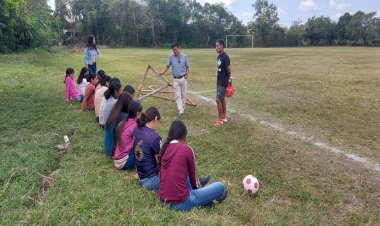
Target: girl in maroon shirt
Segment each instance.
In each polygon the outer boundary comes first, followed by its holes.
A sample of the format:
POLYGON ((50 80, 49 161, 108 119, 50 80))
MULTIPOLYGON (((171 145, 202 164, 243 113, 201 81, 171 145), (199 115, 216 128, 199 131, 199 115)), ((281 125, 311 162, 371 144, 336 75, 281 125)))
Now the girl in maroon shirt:
POLYGON ((86 106, 89 110, 93 110, 95 107, 94 103, 95 93, 95 88, 98 82, 98 79, 96 75, 94 74, 90 74, 87 79, 90 83, 86 88, 85 93, 84 99, 83 99, 80 111, 84 111, 86 106))
POLYGON ((187 130, 185 124, 179 120, 174 120, 170 127, 167 139, 159 154, 160 164, 160 199, 174 209, 178 211, 188 211, 195 207, 200 207, 212 205, 214 200, 221 202, 227 197, 227 190, 221 182, 216 182, 202 188, 198 188, 196 177, 195 157, 192 148, 187 145, 187 130))

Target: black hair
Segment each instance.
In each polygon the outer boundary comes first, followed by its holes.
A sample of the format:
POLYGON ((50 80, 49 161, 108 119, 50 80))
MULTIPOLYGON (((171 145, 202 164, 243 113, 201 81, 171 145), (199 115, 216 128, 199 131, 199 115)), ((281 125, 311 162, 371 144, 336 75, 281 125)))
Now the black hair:
POLYGON ((99 70, 97 73, 97 74, 99 78, 100 79, 104 77, 106 75, 104 70, 99 70))
POLYGON ((110 82, 111 78, 109 76, 105 75, 101 78, 100 78, 99 82, 101 86, 105 86, 107 82, 110 82))
POLYGON ((117 99, 116 96, 116 92, 118 92, 119 91, 121 87, 120 80, 117 78, 112 78, 109 83, 109 86, 107 90, 105 91, 104 96, 106 100, 107 98, 107 100, 112 96, 116 99, 117 99))
POLYGON ((66 75, 74 74, 75 72, 73 68, 67 68, 66 71, 66 75))
POLYGON ((225 48, 225 43, 223 39, 217 39, 219 40, 215 41, 221 45, 223 45, 223 48, 225 48))
POLYGON ((183 121, 179 120, 176 120, 172 122, 169 130, 167 138, 161 149, 159 153, 159 158, 161 162, 162 157, 164 154, 168 145, 169 145, 171 141, 185 139, 187 135, 187 130, 186 126, 183 121))
POLYGON ((131 118, 136 118, 138 113, 142 111, 143 108, 140 102, 132 100, 129 104, 128 109, 128 119, 126 119, 120 122, 116 128, 115 131, 115 136, 114 141, 115 139, 114 151, 116 147, 118 145, 123 145, 122 133, 125 123, 131 118))
POLYGON ((175 42, 171 44, 171 48, 174 49, 172 48, 178 47, 179 48, 180 47, 178 42, 175 42))
POLYGON ((128 118, 136 118, 138 112, 142 112, 143 107, 139 101, 132 100, 129 104, 128 109, 128 118))
POLYGON ((91 80, 96 78, 96 75, 92 73, 90 73, 87 77, 87 81, 90 82, 91 82, 91 80))
POLYGON ((75 73, 73 68, 67 68, 66 71, 65 79, 64 80, 64 84, 66 82, 66 78, 70 75, 75 73))
POLYGON ((128 107, 131 101, 132 101, 132 97, 129 93, 123 92, 122 93, 117 101, 113 107, 108 118, 106 122, 106 127, 112 126, 111 125, 114 121, 116 126, 119 124, 120 120, 121 113, 123 112, 127 113, 128 111, 128 107))
POLYGON ((92 48, 96 50, 97 50, 96 44, 93 44, 93 39, 96 37, 93 35, 89 35, 88 38, 87 46, 88 48, 92 48))
POLYGON ((135 92, 135 89, 130 85, 128 85, 124 87, 123 91, 127 92, 131 95, 133 96, 135 92))
POLYGON ((85 80, 87 75, 85 74, 89 71, 88 70, 86 67, 82 67, 82 68, 77 80, 77 84, 81 84, 84 78, 85 80))
POLYGON ((149 107, 145 112, 141 114, 141 116, 137 121, 137 125, 140 129, 141 128, 146 125, 146 123, 153 121, 157 116, 158 121, 159 120, 161 119, 160 114, 157 108, 155 107, 149 107))

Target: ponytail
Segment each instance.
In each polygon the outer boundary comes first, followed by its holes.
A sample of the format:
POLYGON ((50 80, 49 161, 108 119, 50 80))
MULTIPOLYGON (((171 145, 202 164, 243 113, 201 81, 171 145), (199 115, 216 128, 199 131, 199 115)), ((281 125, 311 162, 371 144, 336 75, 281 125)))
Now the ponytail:
POLYGON ((107 98, 107 101, 110 97, 111 96, 109 88, 104 92, 104 96, 106 100, 107 98))
POLYGON ((137 121, 137 127, 141 128, 146 125, 146 117, 145 113, 142 113, 140 117, 137 121))
POLYGON ((115 151, 117 146, 122 146, 123 144, 122 134, 124 126, 128 119, 127 119, 120 121, 120 122, 115 129, 114 142, 115 145, 114 146, 112 152, 112 156, 115 151))
POLYGON ((104 96, 106 100, 107 98, 107 100, 112 96, 116 99, 117 99, 116 94, 116 92, 120 90, 121 86, 120 81, 119 79, 115 77, 116 78, 112 78, 109 83, 109 87, 108 90, 105 91, 104 96))
POLYGON ((171 141, 185 139, 187 135, 187 130, 186 126, 183 121, 179 120, 176 120, 171 123, 171 124, 166 141, 164 143, 160 151, 158 156, 159 158, 159 164, 161 164, 161 160, 164 155, 167 148, 171 141))
POLYGON ((161 165, 161 161, 162 157, 164 154, 167 148, 171 141, 175 140, 169 136, 168 136, 166 140, 162 146, 162 147, 159 153, 158 157, 159 161, 159 165, 161 165))
POLYGON ((146 125, 146 123, 153 121, 157 116, 158 121, 159 120, 161 119, 160 114, 157 108, 155 107, 150 107, 143 113, 142 113, 140 117, 137 121, 137 125, 140 129, 141 128, 146 125))

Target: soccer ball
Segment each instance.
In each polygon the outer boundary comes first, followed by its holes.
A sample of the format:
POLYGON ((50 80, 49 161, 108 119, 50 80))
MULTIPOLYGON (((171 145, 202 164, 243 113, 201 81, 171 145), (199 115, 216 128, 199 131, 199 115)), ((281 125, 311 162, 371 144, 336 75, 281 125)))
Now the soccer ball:
POLYGON ((243 180, 242 185, 243 183, 244 190, 246 191, 248 195, 252 195, 256 193, 259 189, 259 183, 258 179, 254 176, 250 175, 247 175, 243 180))

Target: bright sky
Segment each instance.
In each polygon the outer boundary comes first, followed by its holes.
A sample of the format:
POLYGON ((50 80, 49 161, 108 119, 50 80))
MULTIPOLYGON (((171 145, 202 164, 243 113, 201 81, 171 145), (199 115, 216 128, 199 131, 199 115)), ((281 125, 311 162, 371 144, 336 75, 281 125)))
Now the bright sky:
MULTIPOLYGON (((345 12, 354 13, 360 10, 366 12, 378 12, 377 16, 380 16, 380 0, 268 0, 269 3, 273 3, 278 9, 280 21, 279 23, 284 26, 290 26, 293 21, 301 20, 302 23, 304 23, 313 16, 327 16, 334 20, 338 20, 340 16, 344 14, 345 12)), ((202 4, 206 2, 212 3, 222 2, 230 12, 236 16, 246 24, 251 21, 254 13, 254 8, 251 6, 256 0, 196 0, 202 4)))
MULTIPOLYGON (((293 21, 301 20, 302 23, 304 23, 313 16, 328 16, 334 20, 338 20, 340 16, 344 14, 345 12, 354 13, 360 10, 366 12, 378 12, 377 16, 380 16, 380 0, 269 0, 269 3, 272 3, 277 6, 279 14, 280 21, 279 23, 284 26, 290 26, 293 21)), ((225 4, 227 9, 246 24, 253 20, 254 8, 251 6, 255 0, 196 0, 203 5, 205 2, 214 3, 220 2, 225 4)), ((54 6, 54 0, 48 0, 49 5, 54 6)))

